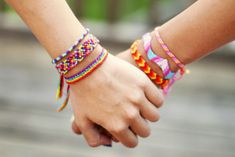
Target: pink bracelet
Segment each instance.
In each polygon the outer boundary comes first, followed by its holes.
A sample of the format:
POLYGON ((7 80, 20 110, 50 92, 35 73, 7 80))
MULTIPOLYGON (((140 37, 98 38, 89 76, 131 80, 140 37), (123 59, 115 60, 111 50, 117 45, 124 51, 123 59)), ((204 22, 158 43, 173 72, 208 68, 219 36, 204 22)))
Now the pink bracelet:
POLYGON ((151 47, 151 37, 150 33, 147 33, 143 35, 142 39, 144 43, 145 52, 147 56, 147 58, 153 62, 160 67, 163 73, 165 79, 170 79, 175 76, 175 72, 172 72, 170 69, 167 59, 165 59, 159 56, 154 53, 151 47))
POLYGON ((176 64, 176 65, 182 69, 184 69, 185 65, 173 54, 163 40, 160 35, 159 31, 159 27, 158 27, 156 28, 155 29, 155 34, 158 41, 165 52, 176 64))

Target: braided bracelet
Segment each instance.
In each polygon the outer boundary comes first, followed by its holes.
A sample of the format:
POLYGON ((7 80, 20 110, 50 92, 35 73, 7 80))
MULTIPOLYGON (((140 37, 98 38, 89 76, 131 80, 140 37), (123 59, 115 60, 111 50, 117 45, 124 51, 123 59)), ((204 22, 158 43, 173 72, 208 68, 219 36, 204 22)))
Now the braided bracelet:
POLYGON ((154 30, 157 39, 161 46, 165 52, 176 64, 176 65, 182 69, 184 69, 184 67, 185 67, 183 63, 181 63, 181 61, 172 53, 168 47, 164 42, 160 35, 159 31, 159 27, 155 28, 155 32, 154 30))
POLYGON ((107 50, 103 49, 99 56, 94 60, 86 67, 82 70, 76 74, 70 77, 65 77, 67 84, 70 85, 75 83, 83 79, 88 76, 101 65, 102 65, 102 64, 106 59, 108 55, 108 54, 107 50))
POLYGON ((144 43, 145 52, 149 60, 152 61, 161 68, 162 71, 165 79, 171 79, 175 74, 175 73, 171 71, 168 63, 167 59, 165 59, 159 56, 154 53, 151 47, 151 37, 150 33, 147 33, 143 35, 142 39, 144 43))
MULTIPOLYGON (((101 66, 106 59, 108 55, 108 54, 107 50, 103 49, 99 56, 86 67, 81 71, 74 75, 70 77, 67 77, 65 78, 68 85, 67 87, 67 91, 66 98, 62 105, 61 105, 57 111, 58 112, 62 111, 67 105, 69 100, 70 94, 70 85, 75 83, 83 79, 88 76, 100 66, 101 66)), ((62 97, 62 93, 64 86, 64 78, 62 74, 60 80, 59 85, 57 91, 57 99, 62 97), (61 97, 58 97, 59 96, 61 97)))
POLYGON ((88 34, 89 33, 89 29, 87 28, 86 27, 86 31, 76 42, 76 43, 65 52, 59 56, 52 60, 52 64, 55 64, 65 57, 77 47, 88 34))
POLYGON ((132 44, 132 45, 130 49, 131 50, 131 54, 136 63, 143 72, 157 85, 161 87, 160 88, 164 89, 167 85, 169 81, 170 80, 164 79, 151 69, 151 68, 144 59, 138 51, 137 45, 138 47, 139 40, 136 41, 132 44))
POLYGON ((56 65, 56 67, 59 73, 64 75, 74 68, 75 67, 87 57, 90 53, 94 51, 99 42, 96 38, 91 35, 88 40, 87 40, 81 45, 77 48, 76 48, 72 54, 64 60, 63 61, 56 65))

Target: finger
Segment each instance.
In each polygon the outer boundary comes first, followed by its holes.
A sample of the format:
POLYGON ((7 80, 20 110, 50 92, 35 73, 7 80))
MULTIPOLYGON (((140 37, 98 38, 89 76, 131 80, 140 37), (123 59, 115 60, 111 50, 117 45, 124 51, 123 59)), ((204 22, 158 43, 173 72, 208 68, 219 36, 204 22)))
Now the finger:
POLYGON ((116 124, 113 128, 109 129, 107 129, 117 140, 127 147, 132 148, 136 147, 138 143, 138 139, 137 137, 128 127, 126 128, 121 125, 116 124))
MULTIPOLYGON (((86 119, 82 119, 82 121, 80 121, 78 125, 88 144, 92 147, 96 147, 102 145, 111 145, 111 142, 112 144, 111 138, 108 137, 101 133, 100 133, 95 124, 90 121, 91 120, 86 119)), ((77 122, 76 123, 77 125, 77 122)))
POLYGON ((145 90, 145 94, 149 101, 157 107, 158 107, 158 108, 162 106, 164 99, 163 95, 159 89, 148 79, 147 78, 148 82, 148 83, 145 89, 143 90, 145 90))
POLYGON ((120 141, 118 140, 113 136, 112 135, 112 140, 117 143, 120 141))
POLYGON ((76 124, 74 120, 72 123, 72 129, 75 134, 81 135, 81 130, 80 129, 76 124))
POLYGON ((112 141, 113 139, 111 134, 107 132, 104 128, 98 125, 95 125, 96 128, 100 134, 100 145, 104 145, 109 147, 112 146, 112 141))
POLYGON ((118 143, 119 141, 113 136, 105 129, 102 127, 98 125, 97 126, 97 127, 100 133, 104 134, 105 135, 111 139, 115 142, 118 143))
POLYGON ((81 133, 81 132, 80 128, 76 125, 75 121, 75 117, 73 114, 71 117, 71 120, 70 120, 72 124, 72 129, 74 133, 80 135, 81 133))
POLYGON ((158 110, 151 102, 150 103, 148 99, 144 98, 143 98, 141 103, 137 106, 139 106, 140 113, 142 117, 152 122, 154 122, 158 121, 160 117, 158 111, 158 110))
MULTIPOLYGON (((101 135, 100 142, 100 144, 106 145, 110 145, 106 143, 110 143, 109 142, 105 142, 107 141, 111 140, 110 139, 114 141, 114 142, 118 142, 114 137, 110 137, 110 133, 109 135, 105 130, 100 130, 97 126, 97 128, 101 135)), ((74 116, 72 116, 71 120, 73 120, 72 125, 72 129, 75 134, 81 135, 82 133, 80 129, 76 124, 74 120, 74 116)))
POLYGON ((100 137, 100 145, 108 146, 111 147, 112 145, 112 138, 111 138, 105 134, 101 134, 100 137))
POLYGON ((136 119, 133 120, 130 126, 130 127, 133 132, 141 137, 148 137, 150 135, 150 131, 147 121, 145 120, 139 115, 136 119))

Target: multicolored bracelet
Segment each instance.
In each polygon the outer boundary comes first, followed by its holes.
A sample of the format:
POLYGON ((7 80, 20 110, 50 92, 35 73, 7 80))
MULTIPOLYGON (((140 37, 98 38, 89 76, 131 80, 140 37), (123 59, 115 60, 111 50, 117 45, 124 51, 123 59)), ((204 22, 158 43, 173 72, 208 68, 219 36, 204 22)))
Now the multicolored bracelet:
POLYGON ((70 77, 65 77, 67 84, 70 85, 75 83, 83 79, 88 76, 101 65, 102 65, 102 64, 105 60, 107 58, 108 54, 107 50, 103 49, 99 56, 94 60, 86 67, 82 70, 76 74, 70 77))
POLYGON ((151 47, 151 37, 150 33, 147 33, 143 35, 142 39, 144 43, 145 52, 149 60, 153 62, 160 67, 163 73, 165 79, 171 79, 175 74, 175 73, 171 71, 168 63, 168 60, 163 58, 159 56, 154 53, 151 47))
POLYGON ((186 68, 185 67, 185 65, 172 53, 161 37, 159 31, 159 27, 156 27, 154 33, 155 31, 155 35, 157 39, 157 41, 158 41, 165 52, 176 64, 176 65, 182 69, 186 68))
POLYGON ((59 73, 63 75, 64 75, 74 68, 75 67, 87 57, 90 53, 94 51, 99 42, 100 41, 93 36, 91 34, 90 37, 82 44, 71 53, 67 58, 56 65, 56 67, 59 73))
POLYGON ((69 55, 77 46, 78 48, 78 46, 89 33, 89 29, 87 28, 86 27, 86 32, 81 36, 83 37, 80 37, 72 47, 71 47, 65 52, 59 56, 52 60, 52 64, 55 64, 65 57, 69 55))
MULTIPOLYGON (((100 55, 86 67, 82 70, 76 74, 70 77, 67 77, 65 78, 68 85, 67 86, 67 95, 65 100, 62 105, 61 105, 57 111, 58 112, 62 111, 67 105, 68 101, 69 101, 70 93, 70 85, 75 83, 83 79, 88 76, 100 66, 101 66, 106 59, 108 55, 108 54, 107 50, 103 49, 100 55)), ((61 74, 62 77, 61 77, 57 92, 57 95, 61 96, 60 97, 60 98, 62 97, 62 93, 64 85, 64 78, 61 74)))
POLYGON ((138 44, 140 41, 138 40, 136 41, 132 44, 132 45, 130 49, 131 50, 131 54, 136 63, 143 72, 157 85, 162 89, 164 89, 167 85, 169 82, 169 80, 165 79, 164 79, 151 69, 151 68, 144 59, 138 51, 138 44))
POLYGON ((108 54, 107 50, 103 49, 102 51, 96 59, 92 61, 89 65, 82 70, 76 74, 70 77, 63 78, 65 77, 62 74, 61 76, 59 84, 57 91, 57 99, 62 97, 62 93, 64 86, 64 80, 65 78, 68 85, 67 86, 67 93, 66 98, 62 105, 61 105, 57 111, 58 112, 62 111, 67 105, 68 101, 69 101, 70 93, 70 85, 75 83, 87 77, 100 66, 103 64, 106 59, 108 55, 108 54))

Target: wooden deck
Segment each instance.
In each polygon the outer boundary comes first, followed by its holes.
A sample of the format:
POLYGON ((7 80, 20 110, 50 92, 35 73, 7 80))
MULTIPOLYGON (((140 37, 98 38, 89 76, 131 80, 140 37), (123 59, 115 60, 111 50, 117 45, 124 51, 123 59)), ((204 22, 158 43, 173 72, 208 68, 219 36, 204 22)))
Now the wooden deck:
POLYGON ((179 82, 175 87, 166 101, 165 105, 161 110, 161 118, 160 122, 151 125, 152 133, 150 137, 146 139, 140 139, 140 145, 135 149, 127 149, 120 145, 116 145, 112 148, 105 148, 103 147, 95 149, 89 148, 82 137, 78 137, 71 132, 70 125, 70 120, 71 110, 68 109, 60 114, 55 112, 57 107, 53 101, 56 88, 57 80, 56 72, 50 64, 48 56, 35 40, 29 40, 29 38, 0 36, 0 157, 72 157, 76 156, 103 157, 119 157, 123 156, 134 157, 196 157, 235 157, 235 108, 235 63, 227 62, 223 60, 205 60, 194 64, 189 67, 192 73, 184 78, 184 81, 179 82))

